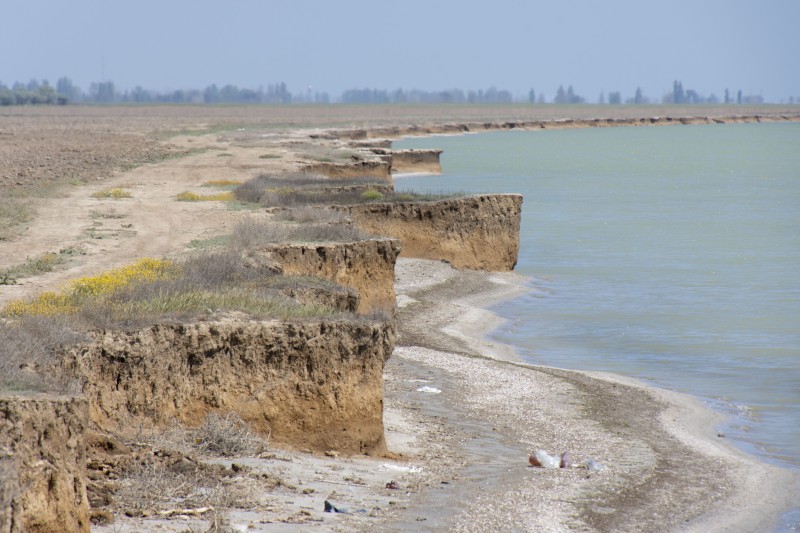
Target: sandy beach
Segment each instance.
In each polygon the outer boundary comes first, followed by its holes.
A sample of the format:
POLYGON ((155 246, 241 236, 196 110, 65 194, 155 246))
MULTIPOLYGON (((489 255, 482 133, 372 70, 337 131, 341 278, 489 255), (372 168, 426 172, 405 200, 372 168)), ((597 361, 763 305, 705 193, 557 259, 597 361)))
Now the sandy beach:
MULTIPOLYGON (((486 335, 503 322, 489 307, 529 291, 528 280, 516 274, 453 270, 446 262, 401 258, 396 269, 399 342, 385 369, 384 420, 389 457, 345 457, 276 449, 259 458, 213 460, 229 468, 235 463, 250 475, 241 484, 259 477, 280 481, 251 510, 227 513, 230 528, 253 531, 369 531, 770 531, 782 512, 800 505, 800 481, 795 473, 766 464, 738 450, 714 430, 721 417, 690 396, 651 387, 621 376, 533 366, 522 363, 512 347, 491 342, 486 335), (558 469, 533 468, 527 457, 539 448, 551 454, 570 453, 573 467, 558 469), (324 500, 336 502, 348 513, 324 513, 324 500), (590 459, 602 467, 590 470, 584 467, 590 459)), ((264 160, 265 147, 215 133, 172 137, 173 145, 197 150, 184 158, 86 178, 62 195, 42 200, 41 216, 28 224, 27 238, 0 243, 0 263, 10 264, 75 242, 83 246, 83 261, 2 289, 0 303, 57 287, 66 280, 123 264, 137 257, 185 253, 190 243, 227 232, 241 215, 217 203, 181 204, 173 200, 180 191, 199 188, 208 177, 241 179, 258 171, 296 170, 288 146, 270 137, 268 147, 277 158, 264 160), (103 204, 90 196, 101 187, 125 186, 134 192, 133 201, 103 204), (87 239, 86 233, 113 226, 116 233, 87 239)), ((117 531, 208 529, 208 518, 198 514, 179 518, 118 518, 116 522, 92 530, 117 531)), ((364 128, 396 123, 401 119, 379 115, 362 120, 364 128)), ((339 126, 340 115, 326 118, 339 126)), ((308 132, 291 131, 295 139, 308 132)))

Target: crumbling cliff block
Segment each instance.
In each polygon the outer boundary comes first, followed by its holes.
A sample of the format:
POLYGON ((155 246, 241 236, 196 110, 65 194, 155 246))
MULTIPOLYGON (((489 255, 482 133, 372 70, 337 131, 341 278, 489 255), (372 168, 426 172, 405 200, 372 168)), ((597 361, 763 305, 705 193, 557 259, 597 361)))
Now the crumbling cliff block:
POLYGON ((449 198, 437 201, 378 203, 336 207, 342 211, 348 213, 356 227, 369 233, 399 239, 402 243, 401 256, 449 261, 455 268, 495 271, 512 271, 518 260, 522 196, 513 194, 486 194, 471 196, 449 198))
POLYGON ((63 355, 61 371, 82 380, 92 422, 100 429, 120 434, 137 426, 163 427, 177 421, 192 427, 200 426, 208 414, 235 412, 254 430, 280 444, 319 451, 336 450, 345 453, 381 453, 385 451, 383 420, 383 366, 393 350, 396 335, 393 323, 362 320, 259 321, 233 318, 212 322, 158 325, 136 331, 108 331, 95 334, 95 341, 75 346, 63 355))
POLYGON ((411 149, 407 150, 397 150, 391 151, 392 159, 392 172, 397 173, 424 173, 437 174, 441 173, 440 155, 443 150, 435 149, 411 149))
POLYGON ((280 264, 285 274, 315 276, 325 278, 345 287, 357 289, 359 298, 358 313, 365 314, 382 311, 392 316, 396 305, 396 295, 394 287, 396 260, 401 250, 400 242, 392 239, 368 239, 368 240, 340 243, 302 243, 276 244, 262 251, 280 264))
POLYGON ((40 533, 89 532, 89 505, 86 493, 86 433, 88 422, 88 403, 85 398, 74 396, 60 396, 37 393, 5 394, 0 397, 0 533, 40 533))

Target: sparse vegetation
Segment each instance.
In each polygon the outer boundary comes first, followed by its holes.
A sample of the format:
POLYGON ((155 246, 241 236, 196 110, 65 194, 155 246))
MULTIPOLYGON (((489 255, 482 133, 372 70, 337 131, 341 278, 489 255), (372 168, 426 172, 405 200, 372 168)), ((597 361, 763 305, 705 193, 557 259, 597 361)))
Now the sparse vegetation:
POLYGON ((435 194, 406 191, 399 193, 393 192, 385 181, 373 178, 366 178, 343 180, 333 180, 315 175, 296 174, 285 177, 280 177, 269 175, 260 175, 238 186, 233 192, 237 199, 244 202, 257 203, 269 207, 290 207, 308 205, 350 205, 374 202, 434 201, 455 196, 459 194, 435 194))
POLYGON ((74 330, 67 319, 56 317, 29 316, 20 318, 12 322, 0 320, 0 390, 9 391, 31 390, 51 392, 63 392, 69 388, 69 383, 59 380, 48 372, 43 372, 52 362, 53 353, 60 347, 72 345, 86 339, 84 335, 74 330))
POLYGON ((172 465, 151 460, 134 466, 120 478, 119 489, 115 497, 116 505, 132 516, 177 509, 197 509, 208 508, 209 513, 215 509, 236 508, 254 508, 261 504, 257 482, 252 477, 234 476, 230 470, 199 465, 190 461, 179 461, 172 465))
POLYGON ((384 199, 384 195, 381 192, 374 189, 370 189, 365 191, 361 194, 362 199, 369 201, 374 200, 380 200, 384 199))
POLYGON ((47 316, 69 314, 75 313, 88 299, 96 299, 108 296, 133 283, 151 282, 175 274, 174 265, 167 261, 143 258, 130 265, 116 269, 94 276, 84 277, 71 282, 60 292, 45 292, 30 301, 18 300, 10 302, 3 310, 3 314, 10 316, 47 316))
POLYGON ((178 194, 176 198, 179 201, 191 202, 212 201, 230 201, 235 199, 233 192, 225 192, 208 195, 202 195, 192 192, 187 191, 178 194))
POLYGON ((224 187, 237 186, 241 184, 242 182, 238 180, 222 179, 217 179, 215 180, 209 180, 203 183, 203 186, 216 187, 224 187))
POLYGON ((227 235, 220 235, 204 239, 195 239, 189 242, 188 247, 198 250, 206 250, 208 249, 227 245, 230 241, 230 237, 227 235))
POLYGON ((91 217, 94 219, 100 218, 101 219, 118 219, 125 218, 126 215, 119 213, 113 208, 106 211, 92 210, 90 212, 91 217))
POLYGON ((24 263, 4 269, 0 269, 0 285, 8 285, 15 284, 18 279, 29 277, 52 271, 68 262, 69 258, 86 253, 80 247, 66 247, 57 252, 49 252, 35 258, 27 258, 24 263))
POLYGON ((371 238, 371 236, 349 225, 340 222, 305 224, 277 224, 265 222, 256 222, 251 219, 238 224, 232 237, 232 243, 240 248, 249 249, 258 249, 270 244, 285 242, 347 242, 371 238))
POLYGON ((67 385, 55 381, 40 371, 49 367, 56 350, 61 346, 68 346, 87 338, 85 332, 94 330, 138 328, 164 321, 188 320, 221 312, 238 311, 257 318, 301 319, 339 316, 338 312, 319 304, 302 304, 286 296, 285 291, 300 284, 304 287, 331 287, 331 282, 309 278, 297 279, 276 274, 271 265, 245 258, 240 244, 252 237, 236 239, 225 249, 215 253, 196 254, 181 262, 145 258, 127 266, 73 281, 60 292, 45 292, 33 299, 12 301, 0 311, 0 390, 63 390, 67 385))
POLYGON ((150 259, 142 259, 133 264, 98 275, 79 279, 69 283, 61 292, 45 292, 31 300, 11 301, 1 313, 9 317, 40 316, 69 316, 76 328, 121 328, 141 326, 163 320, 183 319, 225 311, 240 311, 256 317, 307 318, 333 315, 332 311, 323 305, 301 305, 285 296, 271 284, 271 280, 279 276, 266 266, 253 265, 243 260, 241 249, 230 248, 216 253, 195 255, 181 263, 150 259))
POLYGON ((194 445, 198 450, 215 455, 228 457, 256 455, 266 451, 268 441, 253 433, 244 421, 233 411, 224 416, 214 413, 208 414, 202 426, 193 432, 194 438, 194 445))
POLYGON ((345 224, 347 221, 345 216, 342 212, 325 207, 304 205, 283 210, 274 215, 275 220, 294 222, 302 224, 312 223, 317 224, 345 224))
POLYGON ((104 199, 119 199, 132 198, 132 194, 128 190, 121 188, 109 188, 96 192, 91 195, 93 198, 104 199))
POLYGON ((14 195, 4 193, 3 196, 0 196, 0 241, 9 240, 19 234, 22 225, 33 219, 34 212, 28 200, 14 195))

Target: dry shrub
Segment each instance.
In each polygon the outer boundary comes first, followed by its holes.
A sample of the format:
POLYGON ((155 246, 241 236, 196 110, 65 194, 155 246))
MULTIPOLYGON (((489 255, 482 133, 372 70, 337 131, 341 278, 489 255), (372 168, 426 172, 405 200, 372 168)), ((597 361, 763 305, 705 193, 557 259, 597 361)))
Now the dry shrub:
POLYGON ((134 465, 119 481, 119 489, 115 495, 115 506, 124 510, 126 514, 134 515, 179 509, 196 509, 206 507, 217 509, 228 509, 232 508, 249 509, 256 508, 263 503, 263 489, 255 479, 243 477, 231 477, 227 474, 216 469, 206 468, 187 468, 180 463, 172 466, 157 462, 134 465))
POLYGON ((313 206, 300 206, 284 210, 274 215, 274 219, 302 224, 310 223, 323 224, 347 224, 347 217, 340 211, 324 207, 313 206))
POLYGON ((371 236, 349 225, 340 223, 302 224, 298 225, 259 221, 249 219, 240 223, 235 227, 231 242, 240 248, 254 250, 276 243, 305 242, 350 242, 372 238, 371 236))
POLYGON ((264 439, 252 432, 245 422, 233 411, 224 416, 214 413, 209 414, 201 427, 194 431, 196 448, 206 453, 228 457, 247 456, 258 455, 267 449, 268 439, 264 439))
POLYGON ((331 189, 366 188, 373 186, 387 186, 386 181, 376 178, 354 178, 343 180, 332 180, 328 177, 315 174, 301 173, 294 173, 282 175, 262 174, 251 179, 237 187, 233 192, 237 199, 244 202, 257 203, 270 206, 290 205, 316 203, 326 203, 325 197, 335 193, 331 189))
POLYGON ((407 191, 396 193, 384 180, 376 178, 354 178, 346 180, 336 180, 311 174, 295 174, 280 176, 263 174, 245 182, 234 190, 235 197, 242 202, 259 203, 268 207, 291 207, 309 205, 350 205, 380 202, 434 201, 464 194, 436 194, 407 191))
POLYGON ((230 413, 224 416, 210 413, 201 427, 191 430, 177 424, 163 431, 150 430, 137 435, 137 441, 152 446, 153 453, 142 456, 126 468, 119 481, 119 489, 115 496, 115 506, 129 514, 146 514, 165 510, 211 507, 216 510, 234 508, 255 508, 265 503, 264 496, 266 486, 261 476, 250 477, 245 473, 237 474, 218 465, 209 465, 193 457, 193 452, 201 451, 205 456, 220 457, 254 456, 267 450, 267 441, 252 432, 236 413, 230 413))
POLYGON ((45 392, 60 393, 70 390, 73 384, 56 378, 48 369, 55 361, 54 354, 62 347, 73 345, 86 339, 85 335, 77 332, 70 320, 60 317, 50 317, 30 316, 18 319, 13 322, 4 321, 0 322, 0 390, 9 391, 32 390, 45 392))

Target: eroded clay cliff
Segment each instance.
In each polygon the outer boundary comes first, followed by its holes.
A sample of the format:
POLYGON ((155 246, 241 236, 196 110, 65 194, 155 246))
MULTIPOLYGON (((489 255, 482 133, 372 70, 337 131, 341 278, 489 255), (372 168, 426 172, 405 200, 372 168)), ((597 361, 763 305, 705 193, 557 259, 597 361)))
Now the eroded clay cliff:
POLYGON ((301 168, 304 173, 324 175, 332 179, 360 178, 367 177, 380 179, 390 184, 393 183, 391 172, 392 168, 391 158, 377 156, 367 160, 350 161, 346 162, 320 162, 308 163, 301 168))
POLYGON ((370 233, 399 239, 402 243, 401 256, 449 261, 456 268, 496 271, 511 271, 515 266, 518 259, 522 196, 510 194, 487 194, 425 202, 378 203, 337 207, 350 215, 356 227, 370 233))
POLYGON ((394 283, 395 275, 394 270, 396 261, 401 249, 400 241, 389 239, 371 239, 362 241, 339 243, 304 243, 276 244, 263 251, 267 258, 279 262, 285 274, 315 276, 325 278, 345 287, 357 289, 359 297, 358 312, 362 314, 377 312, 393 313, 396 302, 394 283))
POLYGON ((383 422, 383 368, 395 345, 394 323, 358 320, 290 322, 249 320, 234 317, 213 322, 158 325, 136 331, 110 331, 94 334, 96 340, 72 348, 63 355, 61 371, 82 381, 92 423, 103 430, 121 434, 140 425, 162 427, 175 422, 198 427, 210 412, 235 412, 255 430, 281 444, 318 451, 335 450, 347 453, 382 453, 385 449, 383 422))
POLYGON ((89 506, 86 493, 86 448, 85 437, 88 421, 88 404, 85 398, 70 396, 58 396, 35 393, 0 395, 0 464, 3 476, 0 480, 0 533, 31 532, 38 533, 89 532, 89 506))
POLYGON ((391 151, 392 161, 392 173, 424 173, 437 174, 441 173, 440 155, 443 150, 435 149, 411 149, 407 150, 395 150, 391 151))

